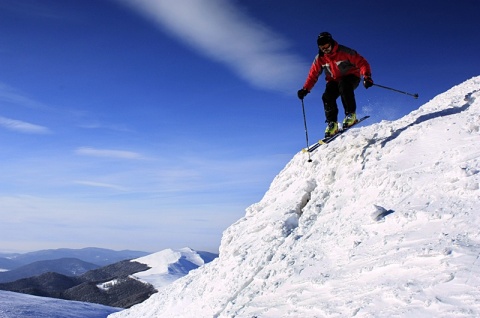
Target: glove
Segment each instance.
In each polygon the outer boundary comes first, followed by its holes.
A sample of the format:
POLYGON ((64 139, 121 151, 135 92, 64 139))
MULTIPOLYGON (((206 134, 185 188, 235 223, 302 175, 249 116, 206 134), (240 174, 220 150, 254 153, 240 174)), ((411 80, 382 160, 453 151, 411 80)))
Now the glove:
POLYGON ((299 99, 303 100, 305 96, 310 92, 304 88, 301 88, 303 89, 298 90, 297 94, 299 99))
POLYGON ((367 76, 365 77, 364 78, 363 84, 366 89, 368 89, 368 88, 373 86, 373 81, 371 77, 367 76))

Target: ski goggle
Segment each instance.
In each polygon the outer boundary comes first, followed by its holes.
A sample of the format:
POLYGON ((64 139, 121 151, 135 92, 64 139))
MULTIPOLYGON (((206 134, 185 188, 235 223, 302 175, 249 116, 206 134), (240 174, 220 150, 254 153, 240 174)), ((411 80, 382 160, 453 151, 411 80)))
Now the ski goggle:
POLYGON ((329 51, 331 48, 331 44, 329 43, 322 45, 319 46, 320 50, 324 51, 322 52, 329 51))

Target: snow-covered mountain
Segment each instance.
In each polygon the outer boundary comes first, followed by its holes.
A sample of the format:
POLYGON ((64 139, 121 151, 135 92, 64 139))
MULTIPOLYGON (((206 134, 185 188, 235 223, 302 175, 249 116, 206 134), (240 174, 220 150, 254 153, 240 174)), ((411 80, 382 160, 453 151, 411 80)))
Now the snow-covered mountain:
POLYGON ((219 255, 207 252, 195 251, 189 248, 183 248, 178 250, 166 249, 156 253, 132 260, 130 261, 147 265, 150 269, 145 271, 139 272, 133 275, 135 278, 153 285, 157 290, 188 274, 190 271, 210 262, 219 255))
POLYGON ((443 93, 407 116, 392 122, 385 121, 365 127, 352 129, 329 145, 323 146, 312 154, 313 162, 308 164, 306 154, 299 152, 275 178, 262 200, 248 208, 245 216, 224 231, 218 258, 170 284, 141 304, 108 316, 112 318, 155 317, 296 317, 480 317, 480 77, 475 77, 443 93))

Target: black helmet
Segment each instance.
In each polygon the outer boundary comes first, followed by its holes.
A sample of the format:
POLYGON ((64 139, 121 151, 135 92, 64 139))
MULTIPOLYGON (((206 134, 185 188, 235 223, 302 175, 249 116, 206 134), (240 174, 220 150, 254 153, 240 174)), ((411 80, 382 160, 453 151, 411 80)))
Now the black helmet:
POLYGON ((319 46, 324 45, 328 43, 333 44, 334 41, 331 34, 328 32, 323 32, 321 33, 320 33, 317 39, 317 45, 319 46))

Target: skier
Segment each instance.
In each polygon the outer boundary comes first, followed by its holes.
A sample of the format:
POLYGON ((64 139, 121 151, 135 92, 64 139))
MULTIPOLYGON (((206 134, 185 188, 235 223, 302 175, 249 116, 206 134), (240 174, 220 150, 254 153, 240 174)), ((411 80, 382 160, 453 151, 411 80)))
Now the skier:
POLYGON ((319 51, 313 62, 304 85, 297 93, 301 101, 309 93, 316 83, 320 75, 324 70, 327 83, 322 98, 324 105, 327 127, 325 131, 325 137, 329 137, 335 135, 338 131, 338 107, 336 101, 340 95, 346 116, 343 122, 343 128, 347 128, 357 122, 356 115, 356 103, 354 91, 358 86, 360 82, 360 76, 363 75, 363 84, 366 89, 373 85, 370 66, 366 59, 364 58, 354 50, 339 44, 333 39, 331 34, 327 32, 321 32, 317 39, 317 43, 319 51))

